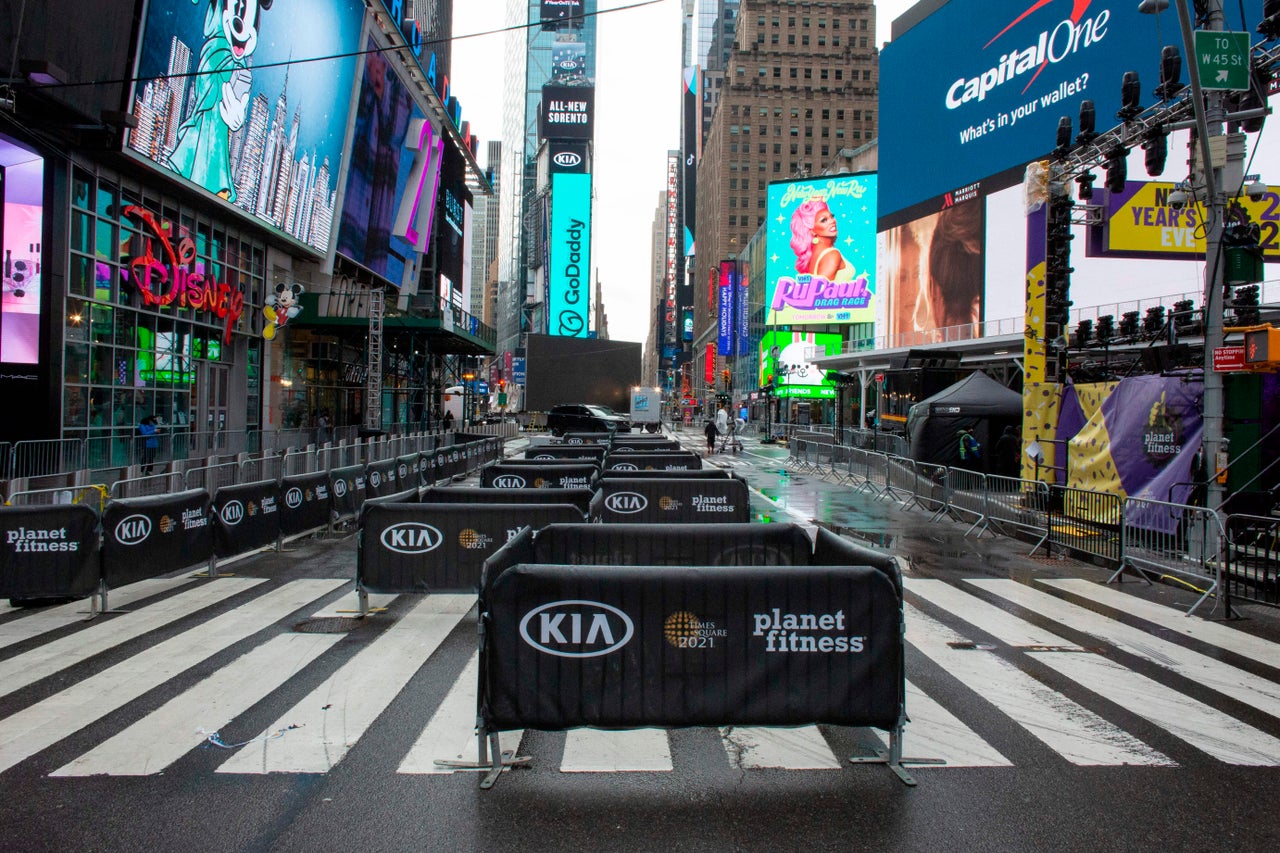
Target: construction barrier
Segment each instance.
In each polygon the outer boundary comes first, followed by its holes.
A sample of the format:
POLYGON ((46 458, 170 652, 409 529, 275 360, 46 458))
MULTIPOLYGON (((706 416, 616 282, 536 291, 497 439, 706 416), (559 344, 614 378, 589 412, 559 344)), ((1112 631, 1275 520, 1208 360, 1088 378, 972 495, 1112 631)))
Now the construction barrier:
POLYGON ((820 724, 880 728, 890 733, 890 754, 878 759, 913 784, 902 766, 901 740, 905 716, 904 633, 900 579, 895 561, 819 529, 814 541, 795 525, 692 525, 673 541, 663 525, 558 525, 522 532, 487 561, 481 591, 479 722, 482 764, 491 755, 481 787, 491 787, 504 767, 499 732, 514 729, 626 728, 742 725, 789 726, 820 724), (645 565, 646 557, 661 550, 713 559, 645 565), (769 563, 776 551, 755 548, 763 537, 791 543, 787 562, 769 563), (725 553, 762 558, 760 565, 725 564, 725 553), (577 551, 584 539, 605 547, 577 551), (574 555, 572 561, 556 562, 559 555, 574 555))
POLYGON ((602 480, 590 508, 590 520, 598 522, 700 524, 715 522, 745 523, 751 521, 750 494, 746 481, 740 478, 609 478, 602 480))

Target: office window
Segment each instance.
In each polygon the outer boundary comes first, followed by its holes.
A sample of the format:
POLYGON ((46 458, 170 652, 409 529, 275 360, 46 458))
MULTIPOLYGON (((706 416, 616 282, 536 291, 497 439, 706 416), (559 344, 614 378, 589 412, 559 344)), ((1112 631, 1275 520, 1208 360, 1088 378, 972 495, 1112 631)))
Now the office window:
POLYGON ((804 70, 804 79, 808 80, 812 80, 812 68, 806 67, 804 70))
POLYGON ((780 37, 778 33, 773 33, 771 36, 771 45, 780 45, 780 37))
POLYGON ((817 23, 818 29, 826 29, 826 19, 822 18, 819 18, 817 23))
POLYGON ((793 34, 788 34, 788 42, 787 40, 788 45, 793 46, 796 44, 796 36, 793 34))
POLYGON ((790 154, 794 156, 798 154, 798 144, 793 142, 790 146, 790 154))
POLYGON ((795 137, 799 137, 799 130, 798 126, 790 126, 790 136, 795 137))
POLYGON ((793 80, 798 79, 798 69, 794 67, 789 67, 789 78, 793 80))
POLYGON ((836 120, 842 122, 845 120, 845 109, 838 109, 836 113, 836 120))

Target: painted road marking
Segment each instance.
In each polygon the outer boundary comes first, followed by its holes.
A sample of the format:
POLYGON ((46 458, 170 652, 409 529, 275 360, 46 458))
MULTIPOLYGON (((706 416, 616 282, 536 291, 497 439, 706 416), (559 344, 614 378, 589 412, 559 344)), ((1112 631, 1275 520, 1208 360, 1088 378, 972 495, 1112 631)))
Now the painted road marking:
POLYGON ((610 731, 594 729, 576 729, 568 732, 560 768, 562 772, 671 772, 673 767, 668 731, 664 729, 643 729, 619 731, 610 731))
MULTIPOLYGON (((1013 766, 1011 762, 979 735, 908 680, 906 684, 907 712, 910 719, 905 728, 903 741, 905 755, 922 758, 940 759, 946 762, 943 767, 964 767, 1013 766)), ((877 729, 871 729, 887 748, 889 740, 887 734, 877 729)), ((912 772, 922 768, 912 767, 912 772)))
MULTIPOLYGON (((80 600, 51 608, 32 611, 21 617, 0 624, 0 649, 67 626, 87 623, 86 600, 80 600)), ((126 607, 140 600, 166 592, 179 586, 193 582, 189 575, 180 578, 148 579, 110 591, 108 604, 113 610, 126 607)), ((0 605, 0 614, 24 610, 26 608, 15 608, 0 605)))
POLYGON ((816 726, 809 725, 793 728, 777 728, 742 726, 721 728, 722 740, 734 766, 746 769, 779 768, 793 770, 828 770, 841 769, 842 765, 816 726))
POLYGON ((904 578, 906 590, 948 611, 1011 646, 1018 647, 1057 647, 1079 650, 1080 647, 1049 631, 1038 627, 946 582, 939 580, 904 578))

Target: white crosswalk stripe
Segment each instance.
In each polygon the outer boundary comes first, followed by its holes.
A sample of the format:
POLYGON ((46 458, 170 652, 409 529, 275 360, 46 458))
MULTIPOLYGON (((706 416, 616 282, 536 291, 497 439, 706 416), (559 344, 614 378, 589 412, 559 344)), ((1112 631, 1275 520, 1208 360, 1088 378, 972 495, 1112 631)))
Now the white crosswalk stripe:
MULTIPOLYGON (((342 580, 296 581, 262 593, 263 579, 223 578, 182 589, 190 577, 140 583, 112 593, 112 604, 130 611, 82 626, 84 603, 5 616, 0 626, 0 646, 38 643, 47 632, 54 638, 0 661, 0 698, 77 665, 93 668, 96 655, 168 627, 169 637, 0 720, 0 774, 138 699, 152 709, 76 754, 61 755, 54 777, 160 774, 218 731, 223 742, 245 741, 216 769, 219 774, 328 773, 386 718, 384 713, 424 667, 451 684, 395 770, 401 774, 456 774, 436 761, 478 758, 475 730, 479 660, 474 652, 461 668, 438 661, 437 649, 472 612, 475 595, 427 595, 361 628, 376 632, 366 644, 344 644, 342 634, 277 633, 165 701, 146 694, 319 598, 314 617, 353 615, 358 605, 353 591, 332 599, 342 580), (274 696, 325 656, 336 669, 290 709, 274 696), (253 594, 227 612, 208 618, 208 609, 244 592, 253 594), (252 729, 240 718, 253 710, 252 729)), ((1280 663, 1280 647, 1242 631, 1193 618, 1118 589, 1087 581, 1036 579, 1039 587, 988 578, 952 582, 910 577, 905 579, 908 653, 923 655, 945 675, 908 671, 905 755, 945 760, 938 769, 1017 766, 986 738, 1013 723, 1033 736, 1024 746, 1081 766, 1177 766, 1177 762, 1116 723, 1139 718, 1225 765, 1280 766, 1280 737, 1242 721, 1199 694, 1190 697, 1178 689, 1179 676, 1280 718, 1280 683, 1204 655, 1194 647, 1210 646, 1274 668, 1280 663), (1104 645, 1144 660, 1142 673, 1113 659, 1104 645), (980 722, 972 718, 979 701, 990 709, 980 722), (1110 609, 1097 613, 1061 596, 1110 609), (1120 620, 1140 620, 1149 630, 1120 620)), ((679 765, 670 732, 663 729, 608 731, 584 729, 539 736, 535 747, 554 754, 531 754, 533 768, 570 773, 672 773, 679 765)), ((831 746, 833 732, 823 727, 769 728, 742 726, 707 730, 722 744, 726 768, 807 772, 851 767, 831 746)), ((502 750, 519 753, 523 732, 502 732, 502 750)), ((387 607, 396 596, 375 596, 370 605, 387 607)))

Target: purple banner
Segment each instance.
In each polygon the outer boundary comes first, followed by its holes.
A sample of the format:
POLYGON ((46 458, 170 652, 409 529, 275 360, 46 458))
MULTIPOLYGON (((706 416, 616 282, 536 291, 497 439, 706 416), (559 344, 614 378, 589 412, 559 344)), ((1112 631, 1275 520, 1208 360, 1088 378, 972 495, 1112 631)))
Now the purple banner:
POLYGON ((718 292, 718 325, 717 352, 731 356, 735 351, 733 347, 734 317, 734 308, 736 300, 736 289, 734 285, 734 261, 724 261, 720 266, 720 276, 718 292))

